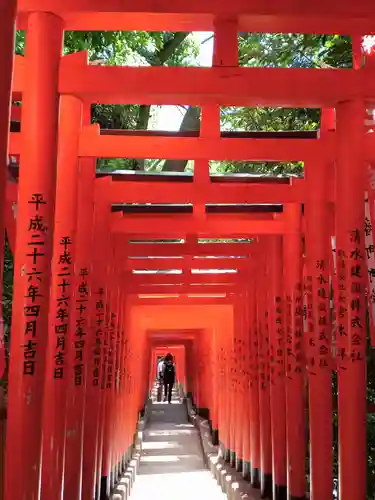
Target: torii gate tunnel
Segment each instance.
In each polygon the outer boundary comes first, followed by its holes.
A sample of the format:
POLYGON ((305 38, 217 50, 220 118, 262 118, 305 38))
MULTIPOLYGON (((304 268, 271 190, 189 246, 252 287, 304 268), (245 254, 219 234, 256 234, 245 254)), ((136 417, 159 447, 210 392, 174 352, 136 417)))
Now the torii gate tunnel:
POLYGON ((365 110, 375 106, 375 70, 371 59, 361 52, 361 38, 375 29, 374 0, 315 2, 225 0, 18 0, 3 0, 0 6, 0 112, 1 198, 7 202, 0 223, 1 239, 6 226, 15 262, 4 483, 4 500, 93 500, 98 492, 104 499, 127 461, 137 422, 154 379, 157 355, 167 348, 176 356, 179 380, 200 411, 209 415, 214 437, 226 457, 265 498, 303 500, 308 493, 313 500, 332 500, 333 487, 333 417, 338 418, 339 499, 365 500, 367 448, 366 349, 367 270, 364 226, 368 168, 375 160, 375 135, 366 133, 365 110), (107 67, 89 64, 86 52, 62 56, 63 30, 214 31, 213 67, 107 67), (295 69, 238 67, 238 33, 245 31, 276 33, 341 33, 353 36, 353 67, 349 69, 295 69), (144 131, 105 131, 90 123, 91 104, 185 104, 201 106, 201 132, 186 136, 144 131), (320 133, 226 134, 220 133, 220 106, 256 106, 322 108, 320 133), (304 161, 304 179, 209 176, 209 160, 304 161), (96 158, 194 159, 194 174, 96 174, 96 158), (14 27, 26 30, 26 57, 13 56, 14 27), (7 180, 5 167, 9 154, 21 158, 18 182, 7 180), (338 386, 337 406, 332 397, 332 379, 337 372, 338 386), (9 132, 10 119, 21 121, 21 132, 9 132), (309 486, 306 480, 306 456, 309 460, 309 486), (11 108, 10 102, 21 101, 21 108, 11 108))

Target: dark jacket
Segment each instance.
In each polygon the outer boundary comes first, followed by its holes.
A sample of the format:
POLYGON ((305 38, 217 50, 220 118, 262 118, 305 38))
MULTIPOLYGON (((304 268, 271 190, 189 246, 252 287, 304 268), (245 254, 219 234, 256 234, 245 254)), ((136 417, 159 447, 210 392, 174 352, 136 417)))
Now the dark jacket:
POLYGON ((170 384, 174 384, 175 382, 175 367, 173 363, 173 361, 165 361, 163 367, 163 374, 162 376, 164 383, 170 384))

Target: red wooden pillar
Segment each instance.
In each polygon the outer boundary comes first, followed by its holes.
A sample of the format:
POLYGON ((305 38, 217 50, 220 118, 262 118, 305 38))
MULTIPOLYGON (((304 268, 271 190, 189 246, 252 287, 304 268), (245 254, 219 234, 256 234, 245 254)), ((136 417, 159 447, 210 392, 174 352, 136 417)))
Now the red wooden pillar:
POLYGON ((204 330, 202 328, 200 335, 195 344, 195 356, 196 362, 198 369, 195 374, 195 388, 197 396, 196 397, 196 405, 198 410, 203 407, 204 392, 202 372, 204 368, 202 349, 202 338, 204 334, 204 330))
MULTIPOLYGON (((235 438, 237 430, 236 427, 237 418, 236 411, 236 381, 237 379, 235 358, 236 354, 236 341, 237 343, 234 317, 233 318, 233 322, 232 331, 229 333, 228 338, 229 363, 227 368, 228 378, 228 383, 227 387, 228 393, 228 414, 227 412, 229 431, 229 463, 233 468, 235 465, 235 447, 236 445, 235 438)), ((233 316, 236 315, 233 307, 233 316)))
POLYGON ((258 489, 260 485, 260 434, 259 411, 259 385, 258 362, 258 336, 257 313, 257 296, 256 289, 257 281, 254 279, 249 291, 249 308, 250 330, 250 392, 249 396, 250 404, 250 435, 251 457, 251 484, 258 489))
POLYGON ((193 366, 194 368, 193 361, 193 347, 192 349, 193 341, 189 340, 186 346, 186 374, 187 384, 186 389, 187 397, 192 397, 193 385, 192 376, 193 366))
POLYGON ((139 396, 138 387, 138 378, 140 375, 139 371, 141 363, 140 347, 144 338, 141 332, 136 332, 132 331, 130 339, 130 349, 128 359, 128 366, 129 376, 128 380, 129 388, 129 409, 127 417, 128 439, 128 444, 129 448, 133 445, 135 434, 135 426, 138 415, 139 396))
POLYGON ((311 317, 307 318, 309 342, 307 349, 307 360, 309 383, 310 458, 311 478, 311 500, 331 500, 333 487, 332 468, 332 363, 331 341, 332 329, 330 314, 329 264, 331 249, 331 235, 326 191, 328 170, 329 166, 321 162, 305 163, 305 177, 308 187, 308 198, 305 203, 306 233, 307 276, 312 285, 311 304, 311 317))
MULTIPOLYGON (((10 118, 11 95, 13 70, 14 48, 16 10, 17 4, 16 0, 9 0, 0 4, 0 50, 2 65, 2 76, 0 84, 0 115, 2 118, 0 124, 0 152, 1 176, 2 174, 0 185, 3 190, 1 199, 4 199, 6 178, 5 174, 8 161, 8 142, 10 118)), ((3 234, 3 229, 0 234, 3 234)))
MULTIPOLYGON (((181 381, 183 388, 183 392, 185 396, 186 394, 186 342, 185 342, 181 349, 181 370, 182 374, 181 381)), ((216 349, 216 345, 215 343, 215 347, 216 349)), ((217 358, 215 358, 216 362, 217 358)), ((216 408, 217 410, 217 406, 216 404, 216 408)), ((216 429, 218 428, 216 425, 216 429)))
POLYGON ((123 295, 119 282, 118 287, 119 290, 117 316, 115 326, 116 351, 113 381, 115 397, 115 407, 113 419, 114 420, 113 455, 112 453, 114 466, 113 468, 112 483, 114 484, 120 476, 122 472, 122 455, 120 429, 120 417, 122 408, 121 405, 122 403, 120 387, 121 362, 121 358, 123 354, 123 347, 122 336, 123 332, 122 328, 123 312, 123 295))
MULTIPOLYGON (((213 388, 213 396, 212 400, 213 404, 213 410, 211 419, 212 429, 212 442, 215 446, 219 444, 220 406, 219 408, 220 376, 220 360, 219 362, 220 351, 219 336, 217 330, 213 329, 211 333, 212 364, 213 388)), ((183 369, 185 370, 185 366, 183 369)))
POLYGON ((243 456, 242 452, 243 448, 243 401, 242 378, 242 353, 243 349, 242 342, 243 335, 242 330, 242 304, 241 297, 237 295, 234 305, 234 362, 233 367, 234 377, 233 400, 233 408, 234 414, 233 416, 235 433, 233 450, 235 454, 235 466, 237 471, 242 470, 243 464, 243 456))
POLYGON ((240 350, 238 362, 240 370, 240 405, 239 410, 241 413, 241 418, 240 422, 241 428, 241 433, 240 450, 239 454, 241 458, 240 462, 237 466, 238 471, 240 471, 243 477, 248 476, 250 470, 249 465, 250 460, 249 437, 248 390, 249 383, 248 374, 248 325, 246 316, 247 314, 247 299, 246 290, 244 287, 243 291, 239 297, 240 305, 240 320, 239 324, 240 330, 240 350))
POLYGON ((250 481, 251 461, 250 434, 250 358, 250 337, 249 330, 250 332, 249 317, 249 294, 247 291, 244 295, 243 323, 244 335, 243 339, 244 341, 244 358, 243 362, 244 370, 244 403, 243 410, 244 414, 243 443, 243 462, 242 475, 246 481, 250 481))
POLYGON ((132 332, 133 331, 129 330, 127 337, 125 349, 125 366, 124 371, 125 375, 124 386, 124 395, 126 402, 126 410, 123 415, 123 423, 125 444, 126 452, 126 456, 125 460, 128 461, 129 457, 129 449, 130 445, 129 432, 129 423, 131 408, 131 403, 130 399, 131 395, 131 386, 130 388, 131 380, 130 366, 131 354, 131 344, 132 332))
MULTIPOLYGON (((222 330, 215 330, 216 339, 219 371, 218 376, 218 386, 220 389, 218 392, 218 422, 219 444, 222 454, 224 454, 225 446, 225 426, 226 404, 225 381, 226 381, 225 374, 225 348, 223 334, 222 330)), ((186 366, 189 366, 188 362, 186 366)))
MULTIPOLYGON (((113 321, 114 335, 113 343, 114 345, 114 355, 113 353, 114 360, 113 365, 112 386, 113 398, 114 402, 113 406, 112 425, 112 440, 111 463, 111 480, 113 487, 119 478, 120 470, 120 456, 118 452, 118 423, 119 403, 118 380, 117 374, 120 365, 121 345, 121 331, 120 327, 121 313, 121 294, 119 281, 118 279, 116 284, 117 292, 117 300, 115 304, 113 321)), ((142 388, 145 386, 142 383, 142 388)))
POLYGON ((94 194, 93 239, 92 248, 93 252, 91 257, 92 261, 91 271, 92 275, 92 299, 94 304, 90 311, 91 338, 89 344, 84 426, 84 443, 82 489, 82 500, 91 500, 95 497, 96 479, 101 460, 100 419, 102 403, 102 396, 101 383, 104 375, 102 362, 103 352, 105 319, 106 279, 106 269, 103 265, 102 257, 108 251, 105 236, 107 231, 108 205, 104 197, 100 195, 98 187, 104 188, 110 179, 106 178, 94 180, 96 170, 91 170, 92 183, 95 187, 94 194))
POLYGON ((306 450, 305 405, 306 404, 304 371, 302 355, 303 319, 302 281, 301 211, 301 205, 284 205, 284 214, 288 233, 284 237, 283 255, 284 259, 285 307, 286 343, 286 405, 288 476, 288 492, 292 500, 304 499, 306 492, 306 477, 305 472, 306 450))
MULTIPOLYGON (((199 408, 199 403, 200 399, 199 394, 199 390, 198 377, 197 370, 193 370, 195 371, 192 371, 192 389, 194 405, 199 408)), ((195 338, 193 343, 192 346, 192 352, 193 366, 198 366, 199 364, 199 360, 197 342, 198 344, 198 338, 195 338)))
MULTIPOLYGON (((2 71, 2 75, 0 81, 0 181, 0 200, 5 200, 8 157, 8 142, 10 122, 10 112, 14 49, 15 20, 16 16, 16 0, 9 0, 1 3, 0 8, 0 55, 2 71)), ((4 206, 0 215, 0 295, 2 298, 3 270, 3 254, 5 227, 4 206)), ((1 329, 3 326, 3 315, 1 309, 0 313, 1 329)), ((4 338, 0 338, 1 343, 4 338)), ((0 356, 4 355, 0 351, 0 356)), ((4 335, 0 332, 1 337, 4 335)), ((4 349, 3 345, 0 349, 4 349)))
POLYGON ((60 114, 59 149, 57 168, 57 184, 55 218, 53 238, 53 254, 47 349, 43 407, 43 457, 41 499, 46 500, 54 498, 56 494, 61 497, 63 490, 63 480, 65 449, 67 387, 69 383, 68 360, 75 333, 72 329, 71 316, 75 307, 74 299, 75 285, 74 273, 77 199, 78 159, 78 142, 82 119, 82 103, 75 97, 65 96, 61 99, 60 114))
MULTIPOLYGON (((101 376, 100 383, 101 390, 99 420, 98 461, 96 484, 97 488, 96 495, 99 500, 107 499, 110 488, 110 431, 112 407, 112 385, 109 381, 112 375, 113 363, 112 334, 112 304, 114 291, 113 282, 113 267, 111 239, 108 231, 104 231, 103 238, 101 256, 103 255, 104 247, 107 258, 104 262, 102 257, 100 264, 102 268, 105 289, 103 297, 104 303, 104 320, 102 326, 101 357, 101 376)), ((103 191, 100 196, 103 198, 104 209, 106 216, 107 226, 110 213, 109 206, 103 191)))
POLYGON ((269 367, 269 324, 267 295, 269 284, 266 274, 265 259, 267 241, 261 241, 260 245, 261 251, 259 255, 258 265, 257 284, 258 308, 257 314, 258 318, 258 346, 259 368, 259 409, 260 431, 260 448, 261 452, 260 461, 261 476, 260 478, 261 494, 265 497, 272 497, 272 452, 270 402, 269 367))
MULTIPOLYGON (((92 345, 94 333, 94 327, 92 320, 94 309, 94 299, 92 291, 92 262, 91 255, 93 232, 93 197, 95 173, 95 160, 83 158, 79 160, 77 212, 77 225, 75 255, 75 284, 74 313, 71 318, 71 325, 73 336, 70 355, 68 396, 67 397, 66 449, 64 479, 64 500, 75 498, 80 500, 82 493, 83 461, 83 431, 86 395, 86 391, 92 391, 92 377, 90 359, 92 355, 92 345)), ((84 452, 89 453, 90 449, 84 452)))
POLYGON ((206 330, 207 336, 207 344, 208 356, 207 360, 208 364, 208 377, 210 377, 208 381, 209 382, 208 389, 208 397, 209 419, 211 428, 212 430, 213 421, 216 420, 215 406, 214 402, 215 398, 215 387, 214 370, 214 354, 213 333, 213 329, 206 330))
POLYGON ((283 307, 283 269, 282 236, 273 236, 269 243, 269 265, 268 270, 270 290, 268 300, 269 306, 270 356, 270 394, 271 416, 272 458, 273 490, 273 500, 284 500, 287 495, 287 464, 286 439, 285 362, 285 345, 283 307))
POLYGON ((197 373, 198 377, 199 389, 199 406, 198 404, 200 415, 204 418, 209 418, 209 396, 211 383, 211 379, 209 374, 210 370, 209 362, 208 339, 208 332, 205 328, 199 337, 198 352, 198 358, 199 368, 197 373))
MULTIPOLYGON (((202 359, 200 355, 200 349, 201 337, 197 337, 193 345, 193 353, 194 365, 199 368, 193 372, 193 377, 194 397, 195 407, 200 408, 202 400, 201 396, 202 392, 200 377, 199 378, 200 372, 200 366, 202 362, 202 359)), ((202 332, 201 333, 202 336, 202 332)))
POLYGON ((42 434, 41 429, 43 385, 45 370, 45 358, 47 337, 53 226, 56 173, 58 102, 57 96, 59 64, 62 45, 63 28, 61 19, 49 13, 32 13, 29 15, 25 66, 27 75, 23 97, 22 136, 22 151, 18 204, 17 241, 15 256, 11 359, 9 377, 9 398, 5 482, 5 499, 26 498, 31 500, 38 498, 40 485, 42 434), (22 470, 22 482, 18 477, 22 470))
MULTIPOLYGON (((124 408, 122 417, 123 437, 124 444, 125 450, 125 465, 128 461, 129 457, 129 447, 130 445, 128 437, 128 426, 130 406, 129 395, 129 367, 130 345, 131 331, 128 326, 130 324, 126 321, 127 328, 125 337, 124 342, 124 354, 123 381, 123 408, 124 408)), ((125 313, 130 310, 126 307, 125 313)))
POLYGON ((223 454, 226 460, 230 460, 230 448, 231 444, 230 439, 230 406, 231 402, 230 398, 231 390, 231 350, 232 332, 228 331, 223 331, 223 364, 224 368, 223 373, 223 422, 222 445, 223 454))
POLYGON ((128 339, 128 333, 126 315, 127 310, 126 305, 127 300, 126 289, 122 285, 123 301, 122 326, 122 352, 120 362, 120 378, 119 383, 120 383, 121 405, 121 410, 119 415, 121 448, 121 460, 123 473, 127 464, 127 451, 128 453, 126 438, 126 427, 124 424, 127 410, 126 387, 126 363, 128 339))
MULTIPOLYGON (((234 367, 233 350, 233 336, 232 332, 228 332, 223 340, 223 347, 222 356, 224 367, 224 390, 222 394, 221 407, 223 426, 220 433, 222 436, 222 449, 225 456, 229 460, 234 464, 234 430, 233 425, 235 388, 234 390, 235 377, 232 371, 234 367)), ((216 17, 214 23, 214 36, 213 67, 228 66, 238 66, 238 35, 237 31, 238 27, 236 19, 216 17)), ((206 106, 202 108, 202 117, 211 115, 211 120, 216 116, 219 121, 216 130, 212 130, 212 134, 216 135, 220 133, 220 110, 216 108, 206 106)))
MULTIPOLYGON (((197 377, 196 368, 195 370, 191 370, 191 387, 194 405, 197 406, 199 405, 199 397, 198 390, 197 377)), ((191 345, 191 367, 195 367, 198 366, 197 349, 197 344, 198 340, 199 339, 195 338, 191 345)))
POLYGON ((214 398, 215 385, 214 380, 213 345, 213 329, 206 329, 206 345, 207 365, 206 376, 209 377, 207 388, 207 406, 209 410, 209 414, 210 424, 212 424, 212 419, 214 419, 215 421, 214 398))
POLYGON ((128 334, 126 324, 126 296, 124 288, 122 286, 122 290, 124 297, 122 319, 121 327, 122 329, 122 345, 121 347, 122 351, 120 361, 120 368, 119 389, 121 401, 121 404, 119 416, 121 452, 121 464, 122 470, 124 473, 127 463, 127 455, 128 449, 126 439, 126 425, 124 425, 126 418, 127 407, 126 388, 127 390, 126 384, 127 380, 126 375, 126 360, 127 356, 128 334))
POLYGON ((113 244, 111 244, 111 249, 112 255, 108 255, 107 259, 111 259, 110 265, 111 269, 109 275, 109 292, 108 303, 109 307, 108 330, 108 354, 105 384, 104 388, 106 395, 106 410, 104 418, 103 439, 103 450, 102 455, 103 459, 102 472, 102 478, 107 478, 104 487, 105 489, 100 497, 105 498, 109 498, 111 486, 114 486, 115 467, 114 458, 114 429, 115 419, 116 397, 114 378, 117 345, 116 344, 117 326, 119 311, 119 293, 118 278, 115 273, 114 264, 114 253, 113 244))
POLYGON ((199 371, 199 381, 201 389, 201 399, 200 408, 204 412, 200 414, 205 418, 207 417, 208 407, 208 398, 209 384, 207 380, 208 375, 209 371, 209 367, 207 361, 207 331, 208 330, 204 329, 200 338, 200 349, 199 356, 201 367, 199 371))
POLYGON ((113 265, 113 247, 109 238, 107 250, 107 260, 109 269, 107 273, 106 284, 107 295, 106 296, 106 323, 104 345, 105 350, 103 371, 104 375, 102 383, 103 401, 102 432, 101 471, 99 468, 100 492, 99 498, 108 499, 111 486, 111 461, 112 441, 111 437, 112 425, 113 401, 112 381, 113 375, 113 358, 114 314, 113 309, 115 298, 114 272, 113 265))
POLYGON ((155 351, 151 347, 150 358, 150 364, 149 385, 149 391, 152 391, 153 386, 155 382, 155 380, 158 376, 158 365, 155 351))
POLYGON ((337 106, 337 138, 338 142, 336 176, 336 224, 339 301, 341 308, 339 312, 338 339, 339 362, 338 375, 339 460, 339 484, 341 500, 361 500, 366 497, 366 463, 367 459, 366 436, 366 323, 365 296, 365 280, 366 266, 364 260, 365 252, 363 227, 364 215, 364 179, 365 171, 363 158, 364 144, 364 106, 362 101, 350 101, 337 106))
MULTIPOLYGON (((184 381, 185 377, 185 349, 184 345, 181 345, 177 347, 176 352, 176 367, 177 371, 178 383, 182 390, 184 391, 184 387, 185 385, 184 381)), ((211 350, 211 359, 213 351, 211 350)), ((212 363, 212 359, 211 360, 210 358, 210 363, 212 363)), ((214 387, 213 390, 214 392, 214 387)), ((212 349, 212 345, 211 348, 212 349)))
POLYGON ((134 433, 135 438, 137 438, 137 427, 142 410, 143 412, 145 402, 146 392, 145 387, 146 389, 145 378, 146 380, 147 367, 148 349, 149 348, 145 347, 148 340, 145 332, 141 332, 143 333, 140 339, 139 344, 140 361, 139 370, 139 379, 143 382, 138 385, 138 403, 134 433))
MULTIPOLYGON (((98 445, 96 461, 96 472, 95 485, 96 498, 101 500, 105 496, 107 489, 107 484, 109 477, 103 475, 103 454, 105 434, 105 423, 107 415, 108 401, 108 394, 105 388, 107 375, 108 355, 108 348, 109 344, 108 340, 109 316, 109 306, 108 302, 109 298, 108 283, 108 277, 106 274, 103 280, 105 284, 104 292, 101 297, 103 304, 103 317, 101 325, 101 341, 100 370, 100 377, 99 381, 100 385, 99 411, 98 420, 98 445)), ((109 251, 106 245, 106 253, 109 251)))

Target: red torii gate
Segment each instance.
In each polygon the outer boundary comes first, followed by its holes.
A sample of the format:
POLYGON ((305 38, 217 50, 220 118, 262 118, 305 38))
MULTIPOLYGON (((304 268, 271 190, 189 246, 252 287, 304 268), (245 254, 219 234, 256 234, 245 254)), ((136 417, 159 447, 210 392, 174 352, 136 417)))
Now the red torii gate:
POLYGON ((194 361, 202 352, 209 353, 208 371, 217 375, 214 383, 201 386, 208 372, 193 382, 193 397, 204 400, 226 455, 265 495, 296 500, 306 497, 305 383, 308 379, 311 468, 311 496, 316 500, 332 499, 332 355, 338 362, 338 383, 340 499, 363 500, 366 486, 365 279, 363 222, 364 218, 365 162, 375 160, 374 138, 364 134, 364 108, 375 101, 373 65, 358 66, 358 38, 373 28, 375 7, 369 0, 354 5, 347 0, 329 5, 320 0, 309 6, 298 6, 291 0, 269 4, 236 0, 227 5, 195 0, 171 5, 163 0, 133 3, 121 0, 97 1, 19 0, 17 26, 27 29, 26 58, 16 57, 12 82, 12 45, 15 10, 14 1, 1 6, 0 35, 3 75, 0 85, 0 109, 4 127, 0 131, 0 155, 6 164, 8 135, 10 153, 21 157, 17 214, 14 298, 6 459, 5 498, 50 499, 55 496, 91 500, 95 492, 105 498, 128 458, 138 414, 149 387, 147 372, 150 362, 146 332, 182 328, 202 329, 206 332, 195 348, 194 361), (208 297, 220 291, 218 284, 201 283, 198 293, 189 277, 179 290, 177 280, 150 284, 151 278, 126 277, 129 253, 118 263, 121 250, 130 248, 123 235, 149 235, 153 233, 163 238, 181 234, 196 237, 254 237, 254 267, 238 281, 230 278, 224 304, 208 297), (85 53, 61 57, 63 29, 90 29, 215 30, 214 68, 113 68, 88 66, 85 53), (271 32, 346 33, 354 36, 354 69, 343 70, 237 68, 237 32, 250 29, 271 32), (282 106, 336 108, 336 131, 322 128, 319 139, 241 139, 220 137, 219 105, 282 106), (154 104, 188 103, 203 106, 200 137, 169 137, 102 134, 89 123, 87 110, 90 103, 140 102, 154 104), (176 158, 196 160, 193 182, 136 183, 96 179, 93 158, 123 156, 127 156, 176 158), (304 160, 306 178, 286 185, 213 183, 208 170, 208 159, 304 160), (207 213, 206 205, 223 203, 283 203, 284 213, 273 220, 207 213), (110 214, 112 203, 192 203, 193 213, 167 217, 110 214), (8 134, 10 94, 22 102, 22 132, 8 134), (183 297, 165 299, 165 305, 142 305, 141 289, 147 294, 166 293, 181 292, 183 297), (332 326, 329 299, 329 280, 333 283, 337 320, 335 352, 331 354, 332 326), (337 275, 332 270, 330 237, 337 239, 337 275), (189 296, 199 293, 207 294, 201 306, 196 296, 189 306, 189 296), (131 295, 138 295, 140 303, 135 305, 131 295), (303 305, 308 312, 303 324, 303 305))

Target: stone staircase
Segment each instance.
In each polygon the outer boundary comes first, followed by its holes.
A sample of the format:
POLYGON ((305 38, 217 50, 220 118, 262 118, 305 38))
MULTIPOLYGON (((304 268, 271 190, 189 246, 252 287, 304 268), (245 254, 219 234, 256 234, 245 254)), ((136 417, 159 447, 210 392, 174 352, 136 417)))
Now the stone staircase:
POLYGON ((157 404, 157 385, 155 384, 151 392, 150 400, 147 409, 147 422, 143 435, 142 449, 133 488, 130 493, 130 500, 163 500, 167 498, 173 500, 223 500, 227 498, 221 489, 213 479, 206 465, 198 430, 188 419, 186 400, 178 386, 174 389, 172 397, 172 404, 161 402, 157 404))

